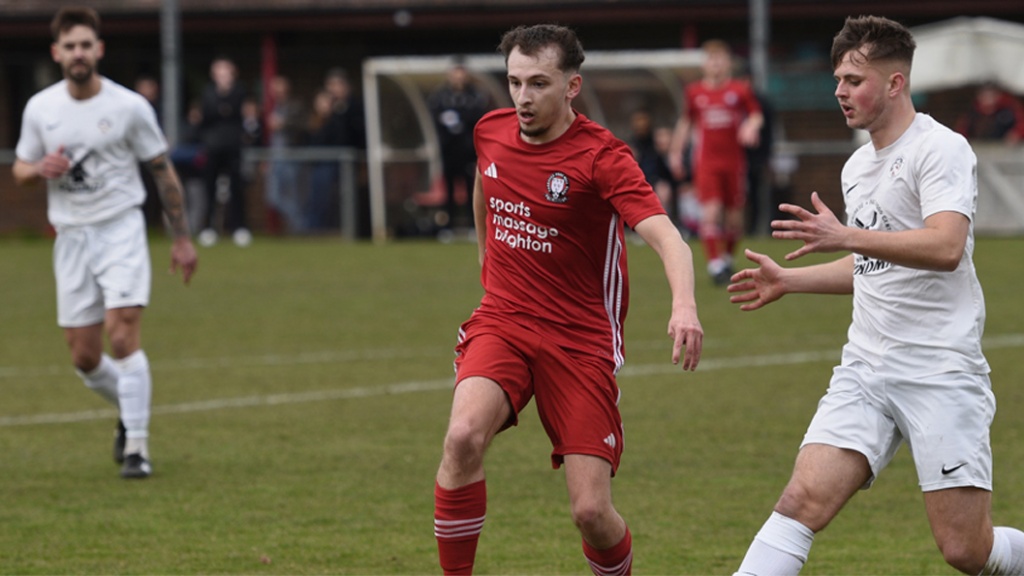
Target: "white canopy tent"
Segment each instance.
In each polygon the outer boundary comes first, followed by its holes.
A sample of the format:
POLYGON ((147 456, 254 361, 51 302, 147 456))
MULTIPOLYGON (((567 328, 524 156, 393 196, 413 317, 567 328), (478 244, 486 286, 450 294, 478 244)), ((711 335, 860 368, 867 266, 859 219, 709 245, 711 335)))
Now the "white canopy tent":
MULTIPOLYGON (((961 17, 911 29, 917 44, 911 75, 911 90, 918 93, 958 88, 992 82, 1019 96, 1024 94, 1024 25, 985 17, 961 17)), ((1017 148, 1009 148, 1000 144, 974 143, 974 149, 978 159, 978 203, 975 225, 977 232, 985 234, 1024 234, 1024 158, 1017 148)))
POLYGON ((917 43, 910 85, 913 92, 925 92, 992 82, 1018 94, 1024 94, 1024 25, 986 17, 960 17, 917 27, 911 30, 917 43))

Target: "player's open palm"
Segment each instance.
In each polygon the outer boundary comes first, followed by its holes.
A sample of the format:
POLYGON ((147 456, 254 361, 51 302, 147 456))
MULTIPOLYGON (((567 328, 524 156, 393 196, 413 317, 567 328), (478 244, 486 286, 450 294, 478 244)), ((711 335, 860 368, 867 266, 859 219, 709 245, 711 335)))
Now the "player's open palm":
POLYGON ((779 299, 786 293, 781 277, 783 269, 773 260, 769 256, 746 249, 745 256, 758 267, 740 270, 731 277, 731 283, 727 288, 728 292, 733 294, 730 298, 730 302, 740 304, 740 309, 744 311, 755 310, 779 299))
POLYGON ((793 215, 796 219, 784 220, 776 220, 772 222, 773 231, 772 236, 778 239, 788 239, 804 241, 804 245, 797 250, 786 255, 786 260, 793 260, 809 253, 818 252, 825 253, 843 250, 846 235, 848 230, 820 198, 816 191, 810 196, 814 212, 797 205, 789 204, 780 204, 780 211, 793 215))

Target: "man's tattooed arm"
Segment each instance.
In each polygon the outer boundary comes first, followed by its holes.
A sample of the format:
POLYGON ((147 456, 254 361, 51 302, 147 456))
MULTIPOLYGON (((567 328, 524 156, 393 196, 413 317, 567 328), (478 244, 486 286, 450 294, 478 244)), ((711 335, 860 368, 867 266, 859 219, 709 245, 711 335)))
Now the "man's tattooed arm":
POLYGON ((153 176, 163 208, 167 222, 172 232, 175 237, 188 237, 190 233, 185 208, 185 201, 183 187, 174 167, 169 161, 165 153, 146 163, 147 167, 153 176))

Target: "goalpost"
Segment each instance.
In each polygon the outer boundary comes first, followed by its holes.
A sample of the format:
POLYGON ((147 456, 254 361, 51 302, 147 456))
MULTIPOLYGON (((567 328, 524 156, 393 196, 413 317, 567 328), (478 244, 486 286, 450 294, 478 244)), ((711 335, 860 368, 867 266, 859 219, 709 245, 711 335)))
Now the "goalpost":
MULTIPOLYGON (((443 82, 447 71, 456 61, 455 55, 369 58, 363 64, 363 90, 367 127, 367 154, 372 236, 377 242, 416 232, 416 208, 432 200, 441 171, 437 135, 427 104, 428 95, 443 82)), ((587 116, 605 126, 622 139, 628 139, 630 114, 639 109, 649 110, 656 126, 673 126, 679 116, 683 84, 699 77, 704 54, 700 49, 675 50, 588 52, 582 68, 583 90, 573 106, 587 116)), ((463 56, 461 61, 481 89, 487 92, 497 107, 511 106, 505 80, 505 62, 500 54, 463 56)))

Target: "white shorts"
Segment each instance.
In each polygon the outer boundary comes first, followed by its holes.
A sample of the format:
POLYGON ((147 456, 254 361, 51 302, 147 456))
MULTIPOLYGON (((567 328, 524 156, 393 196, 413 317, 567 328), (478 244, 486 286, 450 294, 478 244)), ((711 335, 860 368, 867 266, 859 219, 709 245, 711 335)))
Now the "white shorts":
POLYGON ((98 224, 78 226, 58 226, 53 256, 57 293, 57 324, 65 328, 82 327, 102 323, 107 309, 148 305, 151 282, 151 266, 144 219, 141 210, 132 210, 124 214, 98 224))
POLYGON ((857 451, 865 455, 871 467, 872 476, 864 487, 868 487, 891 460, 905 439, 910 449, 916 466, 921 489, 926 492, 948 488, 968 486, 992 490, 992 458, 989 431, 995 412, 996 404, 988 374, 945 373, 914 380, 874 372, 870 367, 858 362, 851 366, 836 366, 827 393, 821 400, 801 445, 824 444, 857 451))

